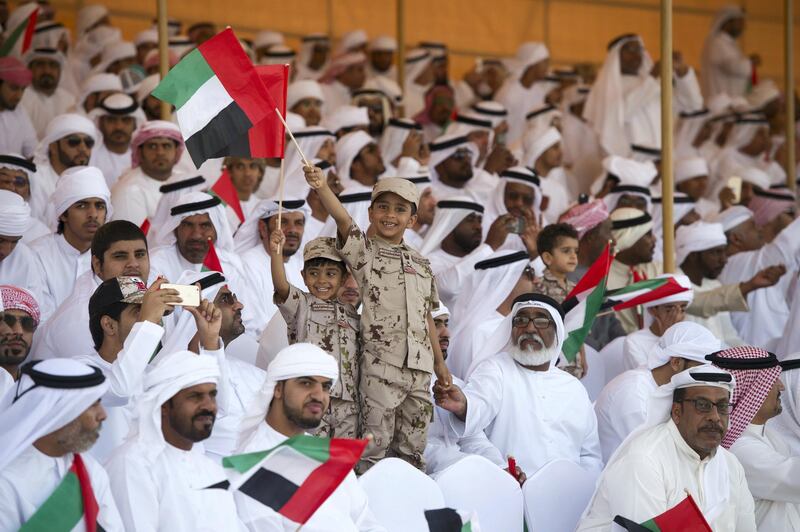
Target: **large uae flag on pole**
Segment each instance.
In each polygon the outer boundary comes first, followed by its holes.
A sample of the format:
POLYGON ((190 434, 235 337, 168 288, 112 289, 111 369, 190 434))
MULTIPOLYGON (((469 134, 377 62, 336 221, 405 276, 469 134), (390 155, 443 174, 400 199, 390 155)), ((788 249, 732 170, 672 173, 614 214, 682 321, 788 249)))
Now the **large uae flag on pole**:
POLYGON ((276 104, 232 31, 229 27, 190 52, 167 74, 152 93, 155 97, 172 104, 176 107, 178 122, 188 150, 195 165, 199 167, 204 161, 221 153, 232 141, 246 135, 252 127, 275 113, 276 104))

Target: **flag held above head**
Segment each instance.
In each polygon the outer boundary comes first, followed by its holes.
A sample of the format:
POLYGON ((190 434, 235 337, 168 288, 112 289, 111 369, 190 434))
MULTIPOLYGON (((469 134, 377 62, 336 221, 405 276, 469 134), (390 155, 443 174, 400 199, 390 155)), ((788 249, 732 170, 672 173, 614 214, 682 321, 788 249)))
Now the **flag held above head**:
MULTIPOLYGON (((6 40, 0 46, 0 57, 12 55, 20 57, 30 49, 40 9, 36 4, 27 8, 21 7, 17 10, 26 9, 31 11, 25 16, 14 29, 9 28, 10 32, 7 36, 6 40)), ((10 20, 7 22, 11 23, 14 21, 10 20)))
POLYGON ((199 167, 206 159, 218 156, 231 141, 244 135, 256 124, 275 112, 276 104, 232 31, 229 27, 191 51, 174 67, 154 90, 152 95, 175 106, 180 127, 193 162, 199 167))
POLYGON ((239 220, 239 224, 243 223, 245 216, 237 192, 227 169, 223 169, 222 174, 208 192, 220 199, 224 205, 229 206, 234 212, 239 220))

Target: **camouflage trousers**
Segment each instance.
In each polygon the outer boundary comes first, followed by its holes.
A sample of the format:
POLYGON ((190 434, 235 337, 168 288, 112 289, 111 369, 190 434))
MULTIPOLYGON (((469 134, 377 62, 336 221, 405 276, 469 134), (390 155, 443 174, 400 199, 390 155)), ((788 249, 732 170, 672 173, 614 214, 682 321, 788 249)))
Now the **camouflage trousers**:
POLYGON ((423 455, 426 445, 428 427, 432 419, 433 409, 430 394, 430 385, 431 375, 424 371, 407 368, 400 368, 386 363, 369 353, 364 353, 362 359, 360 385, 361 403, 361 423, 363 436, 370 434, 375 438, 368 446, 356 468, 357 473, 362 474, 381 459, 389 456, 401 458, 424 472, 425 466, 423 455))
POLYGON ((319 427, 312 432, 316 436, 332 438, 357 438, 359 433, 358 427, 359 421, 359 402, 339 399, 331 396, 329 410, 323 417, 322 421, 319 427))

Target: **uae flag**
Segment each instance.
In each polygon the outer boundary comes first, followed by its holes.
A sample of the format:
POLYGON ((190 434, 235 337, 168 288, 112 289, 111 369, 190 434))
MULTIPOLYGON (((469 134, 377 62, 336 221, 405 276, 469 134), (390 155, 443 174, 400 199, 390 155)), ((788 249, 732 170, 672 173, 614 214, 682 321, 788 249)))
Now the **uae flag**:
POLYGON ((689 289, 681 285, 672 277, 659 277, 634 283, 606 293, 606 300, 602 305, 603 310, 611 308, 616 311, 620 311, 625 309, 634 307, 665 297, 686 291, 689 289))
POLYGON ((270 115, 274 115, 276 105, 232 30, 228 28, 191 51, 174 67, 154 90, 152 95, 175 106, 181 131, 194 164, 198 167, 208 158, 217 157, 232 140, 247 134, 250 129, 270 115))
MULTIPOLYGON (((273 112, 268 114, 262 121, 255 125, 245 134, 231 140, 230 144, 215 156, 219 157, 230 156, 253 158, 282 158, 284 154, 286 133, 283 125, 278 117, 273 112)), ((289 75, 289 65, 260 65, 255 67, 261 81, 275 102, 282 115, 286 116, 286 99, 289 75)))
POLYGON ((567 360, 572 363, 584 342, 603 303, 608 275, 612 259, 610 244, 608 244, 598 258, 590 267, 564 301, 564 308, 566 312, 564 324, 567 337, 562 348, 562 353, 567 360))
POLYGON ((21 56, 30 49, 33 36, 34 35, 39 8, 37 7, 24 19, 14 28, 10 28, 6 39, 0 46, 0 57, 4 56, 13 55, 21 56))
POLYGON ((142 231, 145 236, 148 234, 150 227, 150 223, 149 219, 146 218, 142 224, 140 226, 141 231, 142 231))
POLYGON ((244 215, 238 195, 227 169, 223 169, 222 173, 216 182, 209 191, 209 193, 219 198, 223 205, 231 208, 234 212, 239 220, 240 225, 244 220, 244 215))
POLYGON ((712 532, 711 528, 705 519, 701 511, 691 496, 688 496, 676 506, 657 516, 643 523, 637 523, 621 516, 615 516, 614 522, 630 532, 712 532))
POLYGON ((241 477, 231 483, 231 489, 242 493, 269 507, 286 518, 301 525, 307 522, 316 511, 339 486, 360 458, 367 444, 367 440, 337 439, 320 438, 301 434, 288 439, 276 447, 265 451, 232 456, 223 459, 223 466, 241 473, 241 477))
POLYGON ((20 532, 69 532, 83 520, 87 532, 95 532, 104 530, 97 522, 99 507, 93 492, 88 472, 80 455, 75 453, 72 466, 54 491, 37 510, 20 528, 20 532))
POLYGON ((224 273, 221 264, 220 260, 216 252, 215 247, 213 242, 209 237, 208 242, 208 250, 204 259, 201 267, 201 271, 212 271, 217 272, 224 273))
POLYGON ((479 532, 480 530, 473 512, 469 512, 461 511, 450 508, 440 508, 442 509, 426 510, 424 513, 428 526, 429 532, 479 532))

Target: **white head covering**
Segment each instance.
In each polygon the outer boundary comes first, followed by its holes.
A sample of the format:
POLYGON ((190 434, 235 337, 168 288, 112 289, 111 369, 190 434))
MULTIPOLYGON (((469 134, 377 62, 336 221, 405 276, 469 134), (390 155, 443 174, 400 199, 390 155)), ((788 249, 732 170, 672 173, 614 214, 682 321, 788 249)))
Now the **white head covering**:
POLYGON ((691 303, 693 300, 693 288, 690 280, 686 275, 678 274, 663 274, 654 278, 672 279, 679 285, 685 289, 684 291, 680 292, 656 299, 650 301, 641 305, 645 308, 649 308, 660 305, 678 302, 682 302, 691 303))
POLYGON ((789 354, 783 361, 781 380, 786 387, 781 396, 782 413, 770 422, 773 428, 783 435, 786 442, 790 446, 791 456, 797 456, 800 451, 800 374, 796 363, 800 353, 789 354), (783 364, 791 361, 792 365, 788 367, 783 364))
POLYGON ((436 319, 442 316, 450 316, 450 312, 448 308, 440 301, 439 306, 436 310, 431 312, 432 318, 436 319))
MULTIPOLYGON (((277 214, 279 207, 277 203, 269 198, 258 202, 250 214, 242 224, 237 231, 234 239, 235 247, 237 253, 242 253, 256 246, 261 244, 258 228, 258 221, 269 218, 277 214)), ((283 204, 283 212, 303 212, 307 218, 311 215, 310 210, 304 200, 294 200, 284 199, 283 204), (299 206, 295 204, 302 202, 299 206)))
POLYGON ((31 14, 39 8, 37 2, 28 2, 19 4, 17 8, 13 9, 10 13, 6 22, 4 38, 8 39, 13 31, 23 23, 31 14))
POLYGON ((706 328, 694 322, 686 321, 681 321, 668 328, 648 355, 647 360, 647 369, 653 369, 668 363, 671 358, 676 357, 698 362, 705 365, 710 363, 704 357, 721 349, 721 342, 706 328))
POLYGON ((268 47, 279 44, 284 44, 284 37, 282 33, 269 30, 263 30, 257 33, 253 41, 253 49, 257 50, 261 48, 268 47))
POLYGON ((96 197, 102 199, 106 205, 106 221, 110 221, 113 214, 113 207, 111 203, 111 195, 102 172, 98 168, 89 166, 78 166, 67 169, 63 172, 50 199, 47 218, 53 231, 57 230, 59 217, 73 204, 84 199, 96 197))
POLYGON ((275 387, 280 382, 290 379, 311 376, 319 376, 331 379, 335 382, 339 378, 338 364, 335 358, 315 345, 306 343, 296 343, 280 350, 267 368, 267 377, 260 391, 249 405, 240 425, 240 431, 238 449, 244 449, 259 425, 264 422, 270 407, 275 387))
POLYGON ((699 221, 692 224, 678 227, 675 240, 676 254, 676 264, 680 266, 691 252, 703 251, 728 244, 727 239, 724 233, 722 225, 718 223, 710 223, 699 221))
POLYGON ((0 450, 0 471, 26 450, 35 441, 69 424, 106 393, 108 386, 104 376, 99 369, 68 358, 57 358, 43 361, 31 362, 23 366, 21 378, 1 399, 0 410, 0 430, 3 435, 4 444, 0 450))
POLYGON ((614 209, 622 195, 635 195, 645 198, 649 210, 651 203, 650 185, 658 172, 652 160, 643 162, 614 155, 605 158, 602 163, 605 171, 619 178, 619 182, 614 187, 603 199, 610 211, 614 209))
POLYGON ((325 127, 335 134, 341 129, 350 128, 358 126, 369 126, 369 119, 368 112, 366 107, 358 107, 351 105, 341 105, 327 116, 324 123, 325 127))
POLYGON ((43 59, 56 61, 62 69, 66 59, 60 50, 52 48, 31 48, 25 55, 23 59, 26 66, 30 66, 30 63, 35 60, 43 59))
POLYGON ((58 48, 63 38, 66 39, 68 53, 72 43, 70 31, 61 23, 49 21, 37 22, 35 32, 30 45, 34 48, 58 48))
POLYGON ((324 102, 325 98, 320 85, 316 80, 299 80, 290 84, 287 89, 287 109, 292 109, 299 101, 306 99, 315 99, 324 102))
MULTIPOLYGON (((663 199, 660 197, 653 197, 651 207, 653 222, 653 232, 657 240, 657 249, 656 254, 658 255, 663 248, 663 199)), ((687 195, 677 191, 673 193, 673 220, 675 224, 695 209, 696 203, 687 195)))
POLYGON ((86 5, 78 11, 76 23, 76 29, 79 36, 83 34, 91 27, 109 14, 108 10, 105 6, 93 4, 94 5, 86 5))
POLYGON ((392 52, 396 51, 397 47, 397 41, 393 37, 385 35, 381 35, 376 37, 371 40, 368 46, 370 51, 388 51, 392 52))
MULTIPOLYGON (((770 178, 768 174, 762 170, 753 166, 740 166, 735 169, 733 175, 739 176, 744 181, 764 190, 768 190, 770 187, 770 178)), ((722 178, 727 180, 730 176, 721 176, 722 178)))
MULTIPOLYGON (((623 89, 623 75, 621 69, 620 50, 627 43, 635 40, 644 46, 641 37, 631 34, 615 39, 609 47, 605 61, 591 89, 584 108, 583 115, 597 134, 601 145, 607 153, 624 156, 629 154, 630 150, 625 129, 625 95, 623 89)), ((647 53, 643 51, 643 60, 638 73, 639 77, 649 76, 652 68, 652 61, 647 53)))
POLYGON ((183 349, 168 354, 156 364, 151 364, 144 377, 144 392, 135 404, 135 416, 126 440, 141 444, 147 458, 151 462, 156 459, 167 446, 163 436, 161 406, 183 389, 201 384, 212 383, 217 384, 220 376, 220 369, 215 357, 204 355, 199 355, 183 349))
POLYGON ((134 98, 124 93, 115 93, 110 95, 106 98, 87 115, 92 120, 100 131, 100 117, 112 115, 117 116, 132 116, 135 120, 135 129, 141 127, 147 120, 143 112, 134 98))
POLYGON ((701 63, 702 67, 701 72, 704 89, 710 85, 709 79, 713 72, 707 72, 707 67, 713 64, 712 60, 714 48, 714 39, 721 30, 722 26, 728 21, 735 18, 743 18, 745 15, 743 7, 735 5, 728 5, 721 8, 717 13, 713 20, 708 34, 705 39, 701 53, 701 63))
POLYGON ((469 149, 472 154, 471 164, 474 167, 480 154, 480 150, 476 144, 469 141, 467 137, 463 135, 443 135, 435 139, 436 140, 430 145, 431 153, 428 168, 432 182, 439 182, 439 177, 435 167, 455 153, 458 149, 465 148, 469 149))
POLYGON ((317 71, 310 71, 308 64, 312 57, 314 48, 318 44, 330 45, 328 36, 320 33, 316 33, 306 35, 302 39, 300 50, 298 56, 297 63, 301 69, 320 74, 325 71, 330 63, 330 54, 328 54, 326 61, 317 71))
POLYGON ((440 249, 443 239, 449 235, 466 217, 472 214, 478 214, 483 215, 484 207, 479 204, 474 202, 473 198, 466 196, 457 196, 442 201, 438 201, 433 221, 426 234, 419 251, 424 257, 436 250, 440 249))
POLYGON ((153 74, 148 76, 140 83, 136 93, 136 101, 141 106, 145 99, 153 92, 160 82, 160 74, 153 74))
POLYGON ((336 148, 336 167, 343 186, 347 186, 352 181, 350 174, 352 162, 358 155, 362 149, 370 144, 374 144, 375 140, 367 133, 359 130, 344 135, 337 141, 336 148))
POLYGON ((208 214, 217 234, 217 239, 214 247, 233 253, 234 249, 232 234, 225 210, 219 199, 204 192, 193 191, 182 194, 176 198, 175 202, 170 209, 171 215, 164 223, 159 232, 157 239, 153 243, 153 247, 169 246, 177 243, 174 231, 184 218, 201 214, 208 214), (183 212, 175 214, 176 209, 183 212), (186 212, 185 208, 192 208, 186 212))
POLYGON ((85 81, 81 87, 81 92, 76 107, 81 113, 85 112, 84 107, 85 101, 90 94, 103 91, 124 92, 123 86, 119 76, 111 73, 100 72, 92 75, 85 81))
POLYGON ((208 188, 205 179, 201 176, 195 176, 193 177, 169 182, 159 187, 159 190, 162 194, 157 205, 155 214, 150 220, 150 228, 147 234, 147 240, 148 244, 151 248, 155 248, 155 243, 159 241, 159 233, 164 224, 171 216, 170 211, 180 196, 191 191, 203 191, 208 188))
POLYGON ((540 42, 524 42, 518 48, 512 66, 512 77, 517 79, 523 76, 527 68, 540 62, 550 57, 549 51, 546 45, 540 42))
MULTIPOLYGON (((318 153, 327 140, 336 141, 335 136, 327 128, 320 126, 305 126, 294 128, 290 127, 303 152, 309 159, 316 158, 318 153)), ((290 197, 300 197, 297 190, 308 188, 303 176, 300 183, 295 180, 289 180, 290 176, 296 175, 302 168, 302 160, 293 142, 288 142, 284 158, 285 166, 284 170, 286 178, 286 195, 290 197)), ((268 190, 267 183, 263 183, 259 190, 268 190)), ((277 181, 273 189, 277 194, 277 181)), ((291 116, 295 113, 287 113, 291 116)), ((305 197, 306 193, 301 196, 305 197)))
POLYGON ((539 178, 529 167, 517 166, 501 172, 499 186, 496 186, 487 209, 484 221, 484 231, 487 232, 491 224, 500 216, 509 213, 505 203, 505 191, 507 183, 515 183, 524 185, 532 189, 534 194, 534 201, 532 208, 534 215, 538 217, 540 210, 542 199, 542 195, 539 178))
POLYGON ((433 57, 429 51, 422 48, 416 48, 407 52, 405 60, 405 79, 406 84, 412 84, 416 78, 426 70, 433 60, 433 57))
POLYGON ((131 58, 136 58, 137 54, 136 46, 132 42, 124 41, 119 41, 105 48, 102 54, 100 62, 94 67, 93 72, 96 73, 101 73, 106 72, 107 68, 113 63, 120 60, 131 58))
POLYGON ((495 356, 507 346, 511 338, 513 317, 521 310, 527 308, 539 308, 548 312, 555 324, 556 328, 554 352, 560 353, 566 337, 562 313, 563 309, 556 307, 557 302, 542 294, 526 294, 517 298, 510 313, 506 316, 481 349, 481 353, 476 356, 467 372, 467 377, 484 361, 495 356))
POLYGON ((154 44, 158 42, 158 34, 157 30, 153 28, 150 28, 139 32, 134 39, 133 43, 137 47, 143 44, 153 43, 154 44))
POLYGON ((50 144, 70 135, 78 133, 84 134, 92 138, 96 143, 99 137, 99 133, 96 128, 93 122, 86 117, 78 114, 68 113, 54 117, 47 126, 44 136, 37 146, 34 153, 34 162, 37 164, 50 164, 49 157, 49 148, 50 144))
POLYGON ((14 192, 2 189, 0 191, 0 235, 11 237, 19 237, 24 235, 30 222, 31 212, 29 205, 24 200, 21 196, 14 192))
POLYGON ((357 47, 367 44, 368 38, 366 31, 362 29, 356 29, 342 35, 338 48, 337 53, 346 53, 357 47))
POLYGON ((721 224, 724 232, 727 232, 750 219, 754 219, 754 212, 744 206, 739 205, 735 205, 716 214, 710 221, 721 224))
POLYGON ((726 140, 725 148, 732 148, 739 149, 746 146, 752 141, 756 134, 760 129, 768 127, 768 123, 764 116, 760 114, 750 114, 737 119, 726 140))
POLYGON ((264 65, 273 65, 292 64, 296 56, 296 52, 291 48, 282 44, 276 44, 269 47, 269 49, 264 53, 259 61, 259 64, 264 65))
POLYGON ((547 127, 546 129, 537 131, 535 130, 528 130, 524 136, 524 153, 523 166, 533 167, 544 152, 551 147, 562 141, 561 135, 557 129, 553 127, 547 127))
POLYGON ((642 237, 652 230, 653 226, 652 217, 647 213, 635 208, 629 207, 622 207, 612 211, 609 217, 612 221, 612 235, 616 244, 617 253, 623 251, 633 246, 642 237))
POLYGON ((675 162, 674 177, 675 183, 676 185, 699 176, 709 176, 709 168, 706 159, 702 157, 686 157, 675 162))
POLYGON ((379 144, 382 156, 385 162, 390 164, 401 154, 403 144, 407 138, 409 133, 414 130, 421 132, 422 128, 419 124, 416 124, 413 120, 402 118, 390 118, 380 140, 379 144))

